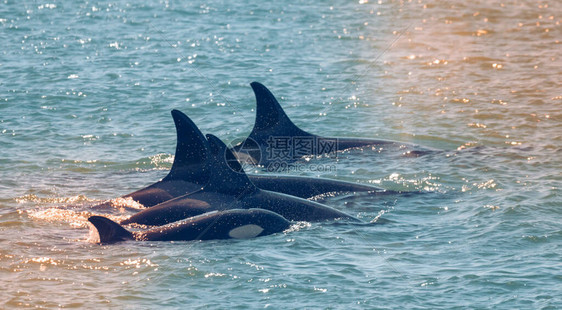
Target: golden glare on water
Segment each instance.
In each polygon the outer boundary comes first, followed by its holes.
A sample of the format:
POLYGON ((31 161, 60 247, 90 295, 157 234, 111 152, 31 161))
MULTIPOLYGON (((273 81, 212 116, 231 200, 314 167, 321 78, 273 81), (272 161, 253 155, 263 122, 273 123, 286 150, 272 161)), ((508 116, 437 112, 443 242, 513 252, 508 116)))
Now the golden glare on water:
MULTIPOLYGON (((553 0, 486 1, 387 0, 291 3, 282 2, 149 2, 114 1, 91 4, 60 0, 55 4, 3 1, 0 19, 3 38, 0 104, 0 276, 0 308, 190 308, 284 308, 290 299, 293 308, 376 308, 385 305, 400 308, 556 308, 560 303, 558 265, 560 235, 560 169, 562 109, 561 2, 553 0), (257 102, 248 83, 255 80, 270 88, 295 124, 312 133, 329 136, 383 139, 408 142, 437 150, 422 156, 406 156, 409 151, 399 149, 395 158, 387 145, 338 152, 335 171, 305 174, 380 186, 389 191, 383 195, 327 193, 313 199, 359 218, 364 223, 298 222, 282 233, 245 241, 127 242, 100 245, 97 231, 86 219, 95 214, 119 222, 145 207, 121 196, 163 179, 174 161, 176 134, 170 109, 181 109, 206 133, 212 133, 227 141, 246 136, 253 127, 257 102)), ((299 165, 331 164, 331 158, 308 156, 299 165)), ((132 224, 124 227, 136 234, 150 227, 132 224)))
POLYGON ((87 220, 90 216, 102 214, 107 217, 114 221, 118 222, 123 220, 129 217, 129 215, 114 215, 103 213, 97 213, 89 211, 77 211, 60 207, 54 207, 52 208, 41 208, 33 210, 28 210, 26 211, 29 217, 33 219, 49 222, 62 222, 67 224, 74 228, 79 228, 88 227, 89 222, 87 220))
MULTIPOLYGON (((383 99, 394 109, 400 109, 384 120, 392 128, 400 128, 431 140, 441 134, 432 128, 448 127, 452 131, 459 133, 459 139, 474 140, 476 135, 480 139, 496 145, 524 146, 529 132, 520 131, 522 119, 531 115, 521 103, 533 96, 540 104, 535 107, 545 115, 560 114, 559 108, 546 104, 545 97, 560 102, 560 95, 555 91, 560 89, 559 79, 554 77, 562 66, 561 57, 553 52, 559 44, 560 22, 548 5, 536 5, 530 2, 491 5, 487 2, 461 3, 420 1, 415 2, 400 2, 400 9, 417 10, 407 27, 395 30, 392 37, 385 41, 383 47, 388 49, 381 57, 380 62, 385 74, 382 80, 376 75, 369 82, 384 89, 393 89, 395 96, 383 99), (523 16, 535 22, 521 22, 512 16, 523 16), (538 56, 532 49, 540 47, 542 51, 538 56), (435 126, 427 126, 426 119, 431 119, 435 126), (511 135, 509 140, 496 138, 511 135), (542 12, 533 16, 529 11, 542 12), (451 118, 458 119, 452 124, 451 118), (493 106, 498 104, 507 108, 493 106)), ((379 56, 381 45, 373 49, 373 58, 379 56)), ((373 113, 380 114, 380 110, 372 109, 373 113)), ((363 98, 376 95, 363 94, 363 98)), ((464 144, 456 147, 467 148, 464 144)))
POLYGON ((128 208, 140 210, 145 209, 146 207, 140 203, 134 200, 130 197, 124 198, 120 197, 110 200, 110 202, 112 207, 124 210, 124 208, 128 208))
POLYGON ((14 198, 16 202, 21 204, 26 203, 49 204, 69 204, 86 203, 96 201, 89 198, 84 195, 80 195, 69 197, 40 197, 34 194, 30 194, 23 196, 14 198))

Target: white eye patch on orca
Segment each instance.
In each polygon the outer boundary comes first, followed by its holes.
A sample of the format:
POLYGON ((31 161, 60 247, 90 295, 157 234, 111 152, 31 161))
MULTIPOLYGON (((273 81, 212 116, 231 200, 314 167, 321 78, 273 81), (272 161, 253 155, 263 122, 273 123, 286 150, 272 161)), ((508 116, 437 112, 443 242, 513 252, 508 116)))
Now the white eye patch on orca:
POLYGON ((262 233, 264 229, 260 226, 253 224, 247 224, 249 225, 244 225, 230 230, 229 235, 231 238, 240 239, 245 239, 257 237, 260 233, 262 233))

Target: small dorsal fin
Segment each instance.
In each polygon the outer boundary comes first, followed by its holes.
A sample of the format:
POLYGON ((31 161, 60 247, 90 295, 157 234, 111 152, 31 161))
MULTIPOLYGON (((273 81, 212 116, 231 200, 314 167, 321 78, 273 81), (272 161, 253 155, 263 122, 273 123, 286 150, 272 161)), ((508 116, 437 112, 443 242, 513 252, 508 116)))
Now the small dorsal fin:
POLYGON ((87 219, 94 225, 98 233, 100 243, 108 243, 130 239, 134 239, 133 234, 125 229, 120 225, 114 222, 107 218, 100 216, 92 216, 87 219))
POLYGON ((206 134, 210 146, 210 150, 212 154, 212 165, 210 165, 211 175, 207 185, 205 186, 204 190, 206 190, 239 196, 252 193, 257 190, 257 189, 245 173, 242 167, 233 154, 221 140, 215 136, 210 134, 206 134))
POLYGON ((273 94, 263 85, 257 82, 252 82, 251 86, 255 94, 256 100, 256 120, 250 137, 262 137, 264 134, 268 136, 274 135, 283 136, 307 136, 312 135, 297 127, 289 118, 273 94))
POLYGON ((198 128, 188 116, 177 110, 172 110, 172 115, 175 123, 177 134, 177 143, 174 161, 171 170, 164 180, 168 179, 181 180, 201 184, 205 184, 208 179, 208 165, 210 156, 209 151, 209 145, 207 140, 198 128))

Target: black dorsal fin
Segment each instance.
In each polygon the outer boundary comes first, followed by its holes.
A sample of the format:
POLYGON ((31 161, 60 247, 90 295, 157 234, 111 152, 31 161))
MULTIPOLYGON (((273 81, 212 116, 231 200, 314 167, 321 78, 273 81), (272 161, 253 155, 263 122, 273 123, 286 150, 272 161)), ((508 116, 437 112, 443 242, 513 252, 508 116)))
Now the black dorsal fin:
POLYGON ((258 137, 275 135, 280 136, 307 136, 312 135, 297 127, 289 118, 273 94, 263 85, 257 82, 252 82, 251 86, 255 94, 256 100, 256 120, 250 137, 258 137))
POLYGON ((125 229, 120 225, 114 222, 107 218, 100 216, 92 216, 88 218, 88 221, 92 223, 97 230, 100 239, 99 240, 100 243, 109 243, 113 242, 126 240, 130 239, 134 239, 133 234, 125 229))
POLYGON ((209 181, 204 190, 239 196, 255 192, 257 189, 245 173, 242 167, 233 154, 221 140, 215 136, 207 133, 207 137, 212 155, 212 165, 210 166, 211 174, 209 181))
POLYGON ((164 180, 181 180, 191 182, 198 184, 205 184, 208 179, 208 166, 210 156, 209 151, 209 145, 207 140, 198 128, 188 116, 177 110, 172 110, 172 115, 175 123, 177 134, 177 143, 174 161, 171 170, 164 180))

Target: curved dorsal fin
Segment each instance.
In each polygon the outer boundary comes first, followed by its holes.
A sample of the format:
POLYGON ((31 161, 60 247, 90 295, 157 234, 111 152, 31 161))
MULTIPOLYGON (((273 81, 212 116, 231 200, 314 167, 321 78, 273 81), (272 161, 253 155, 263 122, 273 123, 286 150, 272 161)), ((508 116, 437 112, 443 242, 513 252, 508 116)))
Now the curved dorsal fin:
POLYGON ((198 128, 188 116, 178 110, 172 110, 172 115, 175 123, 177 134, 177 143, 174 161, 171 170, 164 180, 181 180, 200 184, 204 184, 208 178, 208 166, 210 156, 209 151, 209 146, 208 142, 198 128))
POLYGON ((288 117, 275 97, 265 86, 257 82, 252 82, 251 86, 255 94, 256 100, 256 118, 253 130, 250 136, 260 136, 264 134, 268 136, 274 135, 281 136, 307 136, 312 135, 297 127, 288 117))
POLYGON ((242 167, 234 155, 220 139, 213 135, 207 133, 207 137, 212 155, 211 175, 207 185, 203 188, 206 190, 233 195, 240 196, 244 194, 249 194, 257 190, 257 189, 245 173, 242 167))
POLYGON ((114 222, 107 218, 100 216, 92 216, 88 218, 88 221, 92 223, 97 230, 99 237, 99 243, 108 243, 130 239, 134 239, 134 235, 130 232, 125 229, 119 224, 114 222))

